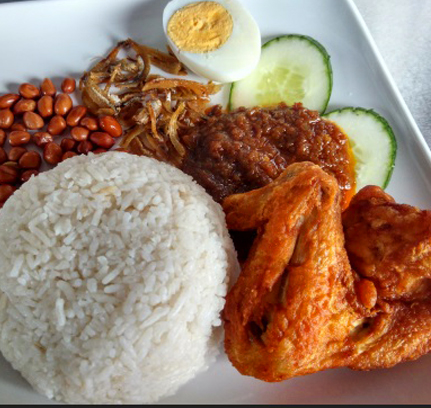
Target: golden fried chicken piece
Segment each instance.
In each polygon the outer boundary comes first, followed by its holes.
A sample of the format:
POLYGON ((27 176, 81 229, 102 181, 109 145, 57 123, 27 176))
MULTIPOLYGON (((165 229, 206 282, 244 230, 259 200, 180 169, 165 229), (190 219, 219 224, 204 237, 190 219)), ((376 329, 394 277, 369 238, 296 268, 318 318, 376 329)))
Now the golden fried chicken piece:
POLYGON ((361 370, 388 367, 406 360, 415 359, 429 351, 431 346, 431 297, 428 291, 428 243, 430 239, 430 214, 410 207, 397 204, 379 188, 370 187, 359 192, 344 215, 347 246, 355 271, 351 268, 345 247, 340 205, 339 188, 334 178, 311 163, 298 163, 290 166, 276 181, 261 189, 228 197, 223 203, 229 228, 235 230, 257 230, 257 236, 238 280, 228 295, 223 315, 225 324, 225 348, 231 362, 242 373, 267 381, 278 381, 331 368, 344 366, 361 370), (402 232, 406 228, 410 229, 408 237, 402 232))
POLYGON ((352 267, 356 272, 372 281, 377 289, 377 304, 374 317, 364 320, 365 327, 355 348, 355 354, 348 366, 355 369, 369 369, 389 367, 403 361, 415 359, 431 351, 431 211, 422 211, 414 207, 395 203, 394 199, 376 186, 367 186, 354 197, 349 208, 343 215, 343 221, 347 251, 352 267))
POLYGON ((343 215, 343 223, 345 232, 346 246, 351 264, 354 270, 363 276, 369 277, 375 282, 379 292, 379 297, 389 300, 402 299, 417 299, 422 296, 429 297, 431 292, 429 282, 431 275, 431 211, 422 211, 414 207, 407 205, 396 204, 393 198, 376 186, 368 186, 363 189, 355 196, 348 209, 343 215))
POLYGON ((227 297, 224 311, 225 329, 225 348, 230 360, 240 372, 267 381, 276 381, 343 365, 351 349, 349 335, 358 320, 363 317, 362 310, 356 299, 353 275, 346 255, 341 221, 340 194, 336 180, 312 163, 297 163, 288 167, 282 175, 268 186, 247 193, 230 196, 223 203, 227 218, 228 229, 245 230, 257 229, 257 237, 239 278, 227 297))

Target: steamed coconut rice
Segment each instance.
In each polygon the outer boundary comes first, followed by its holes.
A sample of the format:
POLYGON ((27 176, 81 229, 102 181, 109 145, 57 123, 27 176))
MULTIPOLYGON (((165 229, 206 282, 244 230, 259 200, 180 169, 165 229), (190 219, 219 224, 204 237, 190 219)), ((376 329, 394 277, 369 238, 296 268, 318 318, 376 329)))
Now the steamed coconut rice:
POLYGON ((0 214, 0 352, 30 383, 36 390, 50 398, 70 403, 150 403, 173 393, 213 361, 219 349, 222 330, 220 316, 227 288, 227 276, 237 268, 235 253, 226 228, 222 209, 191 178, 174 168, 152 159, 111 151, 102 155, 77 156, 27 182, 6 203, 0 214))

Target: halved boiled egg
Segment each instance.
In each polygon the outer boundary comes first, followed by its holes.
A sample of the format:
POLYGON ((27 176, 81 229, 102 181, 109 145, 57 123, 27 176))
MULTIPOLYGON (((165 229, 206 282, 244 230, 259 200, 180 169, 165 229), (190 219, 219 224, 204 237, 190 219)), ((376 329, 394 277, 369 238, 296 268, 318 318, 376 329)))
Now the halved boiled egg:
POLYGON ((261 51, 261 37, 259 27, 247 9, 238 0, 221 0, 207 1, 185 0, 173 0, 166 5, 163 15, 163 27, 170 47, 179 60, 195 73, 213 81, 224 83, 237 81, 249 75, 258 64, 261 51))

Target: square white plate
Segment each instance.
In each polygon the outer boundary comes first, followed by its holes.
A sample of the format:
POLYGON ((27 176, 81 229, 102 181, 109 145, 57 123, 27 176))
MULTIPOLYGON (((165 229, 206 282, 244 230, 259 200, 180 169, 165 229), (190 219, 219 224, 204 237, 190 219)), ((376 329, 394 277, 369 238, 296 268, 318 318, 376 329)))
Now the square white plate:
MULTIPOLYGON (((345 106, 358 106, 375 109, 389 120, 394 130, 399 147, 395 170, 388 191, 397 201, 417 205, 423 208, 431 207, 431 176, 431 155, 426 144, 387 70, 363 22, 351 0, 243 0, 259 24, 264 41, 280 34, 299 33, 314 37, 324 45, 332 58, 334 74, 334 88, 328 111, 345 106)), ((0 4, 0 93, 17 90, 18 84, 27 81, 38 83, 46 76, 59 80, 69 75, 77 78, 94 63, 94 58, 103 56, 117 41, 130 37, 145 44, 165 49, 165 42, 162 29, 162 12, 167 0, 53 0, 0 4)), ((333 370, 274 384, 269 384, 240 375, 230 364, 223 353, 208 371, 186 385, 173 397, 160 401, 164 403, 289 404, 430 403, 431 391, 428 385, 431 368, 431 357, 425 356, 415 362, 402 364, 392 369, 369 372, 355 372, 345 369, 333 370)), ((0 404, 47 404, 48 400, 34 392, 22 377, 0 356, 0 404)))

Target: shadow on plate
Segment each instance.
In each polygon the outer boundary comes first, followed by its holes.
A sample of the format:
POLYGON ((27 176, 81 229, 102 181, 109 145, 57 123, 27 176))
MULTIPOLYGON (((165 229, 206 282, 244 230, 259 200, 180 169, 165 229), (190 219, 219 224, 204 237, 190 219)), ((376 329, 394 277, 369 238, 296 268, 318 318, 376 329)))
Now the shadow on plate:
POLYGON ((148 0, 150 1, 143 2, 131 9, 125 21, 126 26, 124 31, 133 39, 136 41, 146 45, 158 48, 163 51, 166 51, 166 42, 163 30, 163 11, 169 0, 148 0))
POLYGON ((7 360, 3 356, 0 352, 0 383, 8 383, 16 387, 28 390, 33 390, 29 384, 21 375, 18 371, 14 370, 7 360))
POLYGON ((4 3, 20 2, 29 1, 31 0, 0 0, 0 5, 4 3))
POLYGON ((160 402, 166 404, 186 404, 190 403, 201 404, 209 403, 232 405, 242 405, 251 403, 272 405, 277 404, 295 405, 382 404, 429 404, 431 394, 428 384, 428 375, 431 365, 431 355, 423 357, 416 361, 400 364, 390 369, 384 369, 367 372, 359 372, 346 369, 330 370, 277 383, 267 383, 239 374, 230 364, 226 355, 222 354, 215 363, 210 366, 209 370, 201 374, 180 389, 176 395, 164 399, 160 402))
POLYGON ((307 404, 387 404, 428 404, 431 396, 429 389, 427 377, 431 364, 431 356, 425 356, 416 361, 403 363, 389 369, 380 369, 367 372, 360 372, 347 369, 330 370, 293 380, 291 385, 287 380, 283 399, 282 392, 273 397, 279 401, 284 399, 290 403, 307 404), (310 384, 313 388, 310 394, 310 384), (405 392, 399 392, 404 388, 405 392))

